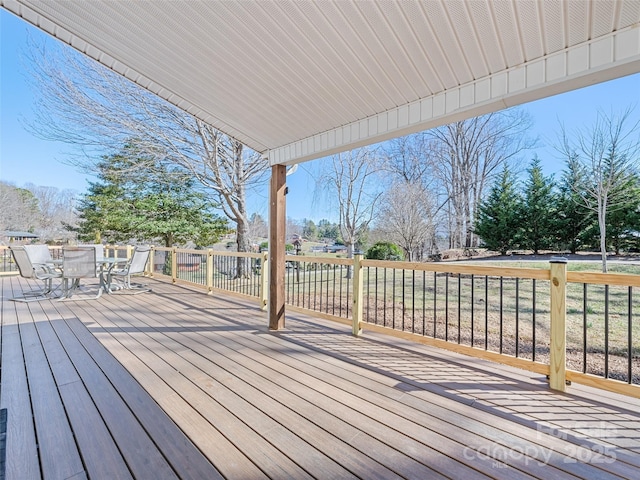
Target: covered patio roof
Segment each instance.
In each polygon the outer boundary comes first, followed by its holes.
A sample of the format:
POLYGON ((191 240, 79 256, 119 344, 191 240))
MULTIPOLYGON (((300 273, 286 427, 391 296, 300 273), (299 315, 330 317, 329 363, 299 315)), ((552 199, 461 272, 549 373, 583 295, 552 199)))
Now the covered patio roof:
POLYGON ((579 0, 465 0, 349 1, 327 0, 166 1, 0 0, 1 6, 269 158, 272 169, 270 193, 269 327, 275 331, 284 327, 284 302, 286 191, 285 166, 317 158, 512 106, 640 71, 640 0, 585 1, 579 0))
POLYGON ((640 2, 636 0, 590 1, 482 0, 410 1, 166 1, 0 0, 0 5, 135 82, 269 157, 272 165, 301 162, 500 109, 640 71, 640 2))

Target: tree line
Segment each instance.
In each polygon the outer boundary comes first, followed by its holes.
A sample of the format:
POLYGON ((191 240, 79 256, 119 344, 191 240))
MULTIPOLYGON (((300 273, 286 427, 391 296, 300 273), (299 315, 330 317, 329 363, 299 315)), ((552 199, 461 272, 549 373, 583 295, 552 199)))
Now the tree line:
POLYGON ((574 253, 578 250, 600 250, 603 272, 607 272, 607 253, 610 248, 617 253, 637 249, 640 226, 639 178, 640 152, 639 122, 629 124, 630 110, 618 115, 599 114, 593 127, 571 138, 564 131, 560 150, 565 158, 565 169, 557 186, 553 177, 544 177, 537 158, 531 163, 522 192, 518 189, 514 178, 507 165, 486 199, 481 203, 474 231, 482 238, 484 246, 504 253, 513 247, 531 249, 536 253, 542 249, 567 250, 574 253))
MULTIPOLYGON (((521 183, 509 167, 505 166, 490 190, 488 197, 481 204, 474 232, 481 238, 481 245, 505 255, 510 251, 518 249, 529 250, 536 254, 544 250, 563 251, 574 253, 581 251, 598 251, 600 247, 600 233, 597 213, 587 205, 589 183, 584 171, 577 162, 568 162, 558 181, 554 176, 544 176, 539 159, 534 159, 528 168, 526 178, 521 183)), ((629 172, 612 190, 608 200, 615 199, 615 203, 610 203, 605 225, 606 229, 605 237, 608 250, 617 253, 640 250, 640 178, 636 172, 629 172)))
POLYGON ((75 235, 65 227, 76 223, 77 215, 75 207, 76 193, 70 190, 61 190, 54 187, 28 184, 23 187, 18 187, 9 183, 0 181, 0 234, 9 231, 26 232, 36 234, 42 239, 63 242, 74 239, 75 235))

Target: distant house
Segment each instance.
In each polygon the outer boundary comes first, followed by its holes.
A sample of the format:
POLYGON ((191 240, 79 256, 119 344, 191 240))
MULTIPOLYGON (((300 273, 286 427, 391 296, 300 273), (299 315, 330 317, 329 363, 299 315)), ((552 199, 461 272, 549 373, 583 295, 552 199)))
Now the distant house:
POLYGON ((6 231, 2 232, 1 236, 4 241, 10 243, 19 242, 32 241, 40 238, 40 236, 36 234, 30 232, 14 231, 6 231))

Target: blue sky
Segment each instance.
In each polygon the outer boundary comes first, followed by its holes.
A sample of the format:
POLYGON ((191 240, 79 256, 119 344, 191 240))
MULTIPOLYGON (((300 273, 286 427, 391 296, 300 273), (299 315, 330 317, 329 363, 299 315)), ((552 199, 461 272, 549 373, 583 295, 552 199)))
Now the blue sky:
MULTIPOLYGON (((20 187, 27 183, 73 190, 80 192, 86 191, 88 177, 64 162, 72 148, 68 145, 38 139, 23 127, 32 115, 34 95, 25 79, 21 58, 28 35, 47 35, 0 8, 0 179, 20 187)), ((539 137, 539 147, 526 153, 524 159, 527 163, 535 154, 540 158, 546 174, 556 173, 562 169, 563 164, 552 147, 557 138, 560 122, 570 131, 591 126, 594 122, 598 111, 620 113, 630 106, 635 108, 633 115, 635 119, 640 119, 640 73, 627 77, 526 104, 522 107, 531 115, 534 124, 531 134, 539 137)), ((296 173, 288 178, 289 194, 287 198, 288 216, 297 219, 308 218, 319 219, 329 217, 326 207, 314 204, 313 197, 315 182, 309 173, 315 169, 312 162, 302 165, 296 173)), ((250 200, 249 209, 267 217, 267 202, 266 191, 250 200)))

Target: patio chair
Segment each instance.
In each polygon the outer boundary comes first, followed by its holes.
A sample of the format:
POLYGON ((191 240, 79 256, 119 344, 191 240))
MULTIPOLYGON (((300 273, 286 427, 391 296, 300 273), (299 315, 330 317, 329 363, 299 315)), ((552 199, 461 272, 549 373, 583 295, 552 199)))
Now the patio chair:
POLYGON ((129 293, 135 294, 150 291, 145 285, 131 283, 131 277, 134 275, 144 275, 146 265, 148 261, 150 253, 150 246, 136 246, 132 256, 123 268, 113 268, 108 271, 106 284, 110 290, 125 290, 129 293))
POLYGON ((63 274, 46 265, 36 264, 32 262, 28 253, 24 246, 10 246, 11 253, 22 277, 28 279, 40 281, 44 283, 43 287, 39 289, 23 292, 21 297, 12 298, 9 300, 25 302, 41 300, 54 297, 56 291, 59 287, 53 289, 53 280, 61 278, 63 274))
POLYGON ((80 245, 83 246, 90 246, 94 248, 96 252, 96 260, 99 261, 104 258, 104 245, 100 244, 92 244, 90 245, 80 245))
MULTIPOLYGON (((96 249, 92 246, 80 246, 78 247, 64 247, 63 252, 62 274, 63 286, 62 300, 70 298, 75 294, 81 291, 80 279, 92 278, 96 278, 98 275, 96 267, 97 263, 96 258, 96 249)), ((79 299, 97 299, 102 295, 103 287, 101 282, 98 288, 96 296, 83 297, 79 299)))
POLYGON ((52 257, 48 246, 43 244, 34 244, 32 245, 25 245, 24 248, 33 264, 50 265, 52 264, 52 257))

